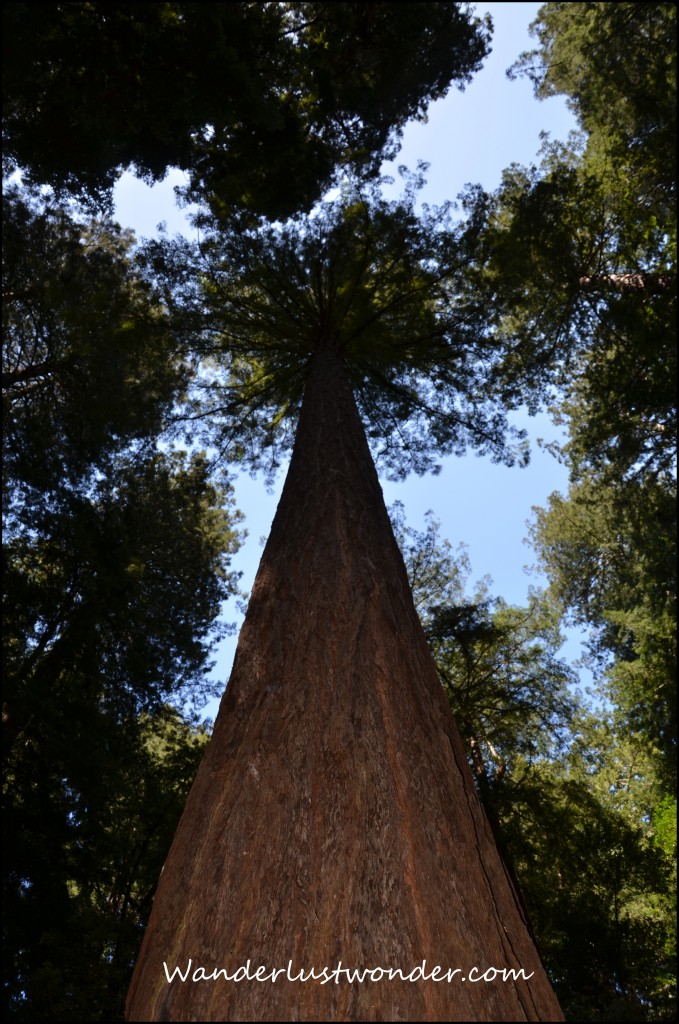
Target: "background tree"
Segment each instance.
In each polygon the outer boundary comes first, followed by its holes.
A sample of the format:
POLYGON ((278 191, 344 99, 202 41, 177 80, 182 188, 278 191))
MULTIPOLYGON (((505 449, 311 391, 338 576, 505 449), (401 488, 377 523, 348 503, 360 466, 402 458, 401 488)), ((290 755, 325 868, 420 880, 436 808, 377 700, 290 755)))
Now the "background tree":
POLYGON ((144 278, 128 237, 112 224, 75 220, 62 208, 10 187, 5 193, 3 400, 3 700, 5 857, 4 902, 5 1013, 13 1020, 119 1020, 131 967, 160 869, 203 744, 203 731, 168 705, 199 704, 215 685, 207 680, 209 649, 224 628, 216 623, 224 599, 238 589, 228 562, 238 543, 230 490, 213 479, 205 456, 157 444, 190 369, 159 295, 144 278))
POLYGON ((3 113, 5 156, 31 175, 32 180, 103 201, 120 172, 132 164, 147 180, 160 180, 171 166, 190 172, 190 193, 227 214, 236 205, 276 219, 310 207, 326 191, 337 165, 358 165, 377 172, 385 147, 392 153, 405 121, 423 114, 430 101, 445 94, 453 80, 463 86, 488 52, 489 22, 473 18, 463 3, 361 3, 63 4, 6 4, 3 15, 3 113))
POLYGON ((152 714, 123 720, 88 705, 82 695, 78 701, 74 698, 50 722, 40 743, 30 742, 13 751, 7 773, 4 812, 6 822, 3 949, 5 962, 4 1007, 6 1019, 58 1021, 123 1020, 124 999, 157 880, 208 736, 170 707, 156 709, 152 714))
POLYGON ((529 363, 542 383, 533 397, 551 400, 556 419, 567 427, 568 441, 554 452, 568 464, 571 480, 567 497, 552 495, 548 510, 537 510, 531 537, 550 580, 550 597, 576 622, 591 628, 590 649, 602 708, 581 717, 564 766, 543 765, 541 782, 532 797, 512 794, 509 819, 522 825, 514 859, 557 992, 568 1014, 598 1019, 627 1015, 634 1019, 671 1019, 674 942, 671 920, 675 883, 672 839, 659 856, 656 826, 675 804, 676 782, 676 530, 676 154, 676 10, 671 4, 544 4, 533 26, 540 46, 520 59, 513 71, 530 74, 539 96, 565 92, 583 130, 568 146, 545 144, 541 166, 509 169, 494 196, 470 189, 465 208, 478 231, 468 279, 471 293, 492 312, 488 330, 506 354, 497 364, 507 401, 513 401, 512 374, 520 382, 529 363), (543 875, 551 890, 532 902, 542 883, 532 872, 535 854, 520 846, 538 820, 544 837, 559 833, 559 849, 551 852, 557 873, 543 875), (593 838, 588 853, 569 839, 579 835, 593 838), (571 936, 586 933, 590 940, 578 951, 571 936))
POLYGON ((390 511, 424 629, 466 746, 477 785, 493 821, 499 826, 491 795, 507 774, 514 775, 518 761, 527 766, 554 759, 564 750, 576 704, 570 690, 576 682, 576 674, 557 653, 564 639, 560 632, 558 612, 540 591, 532 591, 527 608, 509 606, 500 598, 491 597, 489 579, 478 582, 470 595, 467 591, 471 567, 464 548, 456 558, 449 542, 439 539, 439 525, 429 513, 424 533, 407 528, 401 506, 390 511))
POLYGON ((545 3, 540 9, 531 29, 539 44, 536 49, 521 56, 509 75, 527 74, 540 98, 563 94, 587 135, 588 150, 593 156, 608 158, 613 165, 628 167, 635 185, 640 181, 646 184, 649 202, 668 199, 667 187, 676 177, 676 150, 673 130, 676 123, 676 67, 671 55, 676 47, 676 11, 671 3, 545 3))
POLYGON ((676 944, 676 801, 665 796, 657 761, 637 734, 630 733, 618 716, 572 688, 573 671, 560 656, 559 609, 543 595, 534 592, 527 608, 516 608, 491 597, 486 579, 469 591, 470 566, 464 550, 458 555, 438 535, 438 524, 430 517, 424 533, 409 529, 399 509, 392 516, 410 579, 441 679, 464 738, 468 760, 503 857, 519 879, 540 953, 568 1020, 671 1020, 675 1014, 674 968, 676 944))
POLYGON ((39 196, 10 185, 3 195, 3 290, 6 342, 3 352, 4 473, 11 500, 21 502, 25 488, 35 487, 51 493, 76 489, 91 474, 93 464, 104 468, 106 459, 127 447, 138 446, 161 431, 173 404, 188 380, 191 366, 172 335, 158 295, 145 282, 131 255, 131 236, 102 221, 77 221, 63 207, 43 203, 39 196))
POLYGON ((235 585, 225 570, 235 541, 228 514, 229 492, 210 481, 205 457, 159 450, 155 444, 187 379, 189 365, 158 296, 144 279, 118 229, 71 222, 62 210, 32 208, 14 189, 6 194, 5 335, 3 378, 4 506, 8 585, 15 588, 7 615, 26 614, 8 651, 14 683, 6 691, 8 718, 15 736, 35 707, 37 678, 45 675, 45 699, 62 673, 64 657, 71 666, 75 657, 94 658, 92 682, 107 671, 124 707, 135 712, 203 679, 209 639, 222 601, 235 585), (132 667, 124 664, 125 650, 135 649, 136 684, 123 678, 132 667), (187 601, 166 585, 177 576, 187 601), (136 634, 136 647, 114 646, 136 634))
POLYGON ((676 162, 669 141, 676 133, 676 8, 667 4, 554 4, 544 5, 534 26, 540 47, 518 61, 517 70, 529 72, 541 96, 564 90, 582 123, 583 135, 571 148, 547 145, 541 168, 511 168, 494 197, 475 191, 468 195, 468 209, 479 225, 478 243, 469 281, 477 296, 497 312, 490 330, 507 351, 498 372, 508 381, 515 371, 521 381, 527 359, 537 367, 558 419, 567 426, 568 440, 559 453, 569 466, 572 482, 567 500, 554 496, 549 513, 539 513, 534 538, 557 595, 578 621, 594 627, 594 648, 602 659, 611 658, 607 692, 627 726, 642 733, 663 758, 666 786, 676 787, 676 649, 670 624, 677 619, 674 533, 676 492, 676 162))
POLYGON ((468 204, 484 226, 478 250, 479 274, 471 278, 473 287, 496 292, 494 327, 508 341, 508 368, 536 350, 543 352, 545 381, 566 384, 567 398, 579 396, 586 402, 587 435, 580 423, 581 445, 598 464, 617 457, 617 469, 627 473, 640 458, 659 458, 658 445, 664 449, 663 466, 676 416, 670 384, 676 299, 676 158, 671 142, 676 133, 676 10, 671 4, 544 4, 532 28, 542 47, 519 60, 513 73, 529 72, 539 96, 565 91, 584 131, 569 147, 548 145, 540 168, 510 168, 495 196, 471 191, 468 204), (628 382, 627 403, 621 393, 621 380, 628 382))
POLYGON ((592 473, 582 481, 571 486, 567 499, 553 494, 547 510, 536 510, 533 534, 541 562, 549 576, 553 594, 575 622, 591 628, 589 649, 609 700, 616 706, 620 728, 646 738, 669 793, 676 793, 676 694, 674 685, 676 662, 676 564, 675 560, 676 500, 672 485, 645 479, 625 488, 603 487, 592 473))

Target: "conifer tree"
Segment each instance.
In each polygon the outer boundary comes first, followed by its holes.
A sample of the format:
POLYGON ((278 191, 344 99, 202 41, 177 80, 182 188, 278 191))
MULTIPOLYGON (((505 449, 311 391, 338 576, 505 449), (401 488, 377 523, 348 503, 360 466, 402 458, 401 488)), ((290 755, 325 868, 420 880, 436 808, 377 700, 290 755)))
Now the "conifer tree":
POLYGON ((366 439, 366 428, 379 460, 395 474, 432 467, 432 451, 463 451, 469 445, 510 463, 522 455, 510 442, 505 413, 487 385, 498 354, 488 345, 476 310, 456 302, 456 281, 465 264, 474 224, 454 229, 445 208, 416 217, 413 182, 402 202, 390 203, 353 185, 310 218, 260 232, 209 230, 192 263, 189 246, 151 247, 148 258, 158 274, 184 267, 177 289, 189 327, 199 334, 206 365, 197 386, 212 395, 209 421, 225 448, 261 464, 263 451, 275 462, 298 420, 285 486, 258 572, 213 737, 199 771, 162 875, 128 999, 128 1019, 393 1019, 560 1020, 561 1014, 533 943, 517 893, 499 857, 420 624, 366 439), (169 982, 163 965, 205 978, 223 967, 231 975, 249 961, 253 970, 292 969, 376 968, 376 978, 325 984, 297 980, 169 982), (523 971, 526 978, 491 984, 386 979, 389 967, 406 975, 423 964, 469 972, 523 971), (201 271, 200 293, 185 287, 201 271))

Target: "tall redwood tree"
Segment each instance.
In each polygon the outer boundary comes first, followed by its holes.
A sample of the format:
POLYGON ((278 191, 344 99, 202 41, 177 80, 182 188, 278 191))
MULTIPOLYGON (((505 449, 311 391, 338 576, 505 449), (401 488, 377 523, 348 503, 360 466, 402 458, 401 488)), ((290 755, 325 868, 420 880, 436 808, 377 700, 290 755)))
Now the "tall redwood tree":
POLYGON ((362 420, 382 461, 395 473, 432 467, 429 451, 462 451, 469 445, 512 462, 505 416, 488 387, 503 358, 485 342, 480 311, 457 303, 454 295, 474 224, 455 231, 444 210, 416 218, 412 191, 400 205, 349 193, 311 218, 259 233, 209 233, 200 254, 203 290, 192 292, 188 251, 150 249, 149 258, 156 272, 185 266, 182 299, 190 327, 200 330, 206 358, 199 385, 210 397, 209 422, 222 425, 222 443, 260 461, 268 441, 273 462, 287 422, 298 422, 290 469, 256 580, 218 720, 162 874, 128 999, 129 1020, 562 1020, 560 1009, 539 960, 522 907, 496 848, 413 604, 404 565, 390 525, 362 420), (331 972, 335 967, 400 970, 406 976, 426 960, 426 970, 459 970, 452 981, 368 979, 308 980, 195 980, 194 971, 251 969, 331 972), (190 968, 186 981, 167 981, 166 969, 190 968), (526 977, 502 981, 500 971, 523 969, 526 977))

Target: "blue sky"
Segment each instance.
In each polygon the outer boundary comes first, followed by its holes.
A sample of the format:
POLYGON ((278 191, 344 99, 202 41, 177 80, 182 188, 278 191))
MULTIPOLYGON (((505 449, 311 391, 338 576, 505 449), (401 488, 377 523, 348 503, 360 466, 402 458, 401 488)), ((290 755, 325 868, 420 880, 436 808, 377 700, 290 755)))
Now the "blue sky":
MULTIPOLYGON (((456 89, 430 107, 427 122, 407 126, 397 162, 414 168, 419 159, 430 163, 423 200, 435 204, 456 198, 467 183, 479 183, 489 191, 499 186, 502 171, 512 163, 528 164, 536 160, 541 143, 541 132, 548 132, 553 139, 564 139, 576 125, 561 96, 538 102, 527 80, 509 81, 504 73, 523 51, 533 46, 527 27, 541 6, 537 3, 493 3, 475 6, 479 13, 489 12, 494 22, 492 53, 463 93, 456 89)), ((553 439, 560 436, 546 413, 534 419, 520 416, 514 421, 528 429, 532 443, 531 465, 525 469, 509 469, 473 455, 443 459, 440 476, 412 477, 400 484, 381 480, 387 505, 401 499, 409 526, 423 530, 425 513, 430 508, 441 523, 441 534, 456 547, 461 542, 468 546, 474 580, 486 575, 492 577, 491 593, 513 603, 524 604, 529 587, 545 583, 537 574, 528 575, 524 567, 534 561, 534 554, 524 541, 532 506, 544 506, 551 492, 568 489, 565 468, 537 445, 537 438, 553 439)), ((117 220, 144 236, 155 235, 158 222, 165 221, 170 235, 180 230, 192 234, 182 213, 174 205, 173 187, 184 179, 177 173, 152 189, 127 174, 117 188, 117 220)), ((284 479, 281 473, 273 494, 267 494, 263 481, 241 475, 236 482, 236 498, 250 536, 234 561, 234 567, 243 571, 242 587, 250 590, 261 554, 260 538, 267 536, 284 479)), ((226 684, 237 642, 232 638, 221 647, 214 674, 226 684)), ((575 633, 561 652, 574 660, 580 653, 575 633)), ((217 704, 210 704, 204 713, 214 717, 217 704)), ((238 616, 232 608, 225 609, 229 621, 238 616)))

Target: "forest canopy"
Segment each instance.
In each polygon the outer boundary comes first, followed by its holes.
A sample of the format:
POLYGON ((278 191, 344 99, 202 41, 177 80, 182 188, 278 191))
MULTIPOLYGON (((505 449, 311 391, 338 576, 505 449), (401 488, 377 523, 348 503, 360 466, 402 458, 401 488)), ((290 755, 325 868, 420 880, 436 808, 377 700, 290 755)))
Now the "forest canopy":
POLYGON ((393 508, 392 523, 443 692, 459 726, 473 780, 509 877, 517 881, 540 956, 567 1020, 674 1020, 676 860, 676 6, 668 3, 546 3, 532 26, 536 48, 518 57, 509 76, 528 76, 538 97, 565 95, 580 128, 567 142, 546 142, 534 165, 508 167, 496 191, 470 185, 458 210, 419 206, 420 173, 409 176, 400 200, 385 200, 379 172, 411 118, 425 118, 429 102, 469 82, 490 49, 490 23, 460 3, 8 4, 3 7, 3 305, 3 719, 5 851, 5 1014, 9 1020, 118 1020, 151 910, 154 890, 212 730, 200 711, 221 686, 210 673, 215 644, 225 631, 223 603, 240 592, 232 561, 242 538, 231 474, 242 466, 271 477, 292 447, 309 375, 323 349, 353 395, 377 466, 396 477, 434 471, 441 457, 472 450, 519 469, 528 451, 509 414, 548 407, 567 439, 552 451, 569 469, 569 488, 534 510, 529 536, 547 583, 522 606, 509 604, 485 581, 472 585, 468 557, 441 538, 432 517, 419 533, 393 508), (111 189, 126 167, 151 183, 176 166, 187 172, 200 241, 160 240, 140 244, 110 219, 111 189), (592 690, 586 695, 559 648, 570 623, 587 630, 592 690))
POLYGON ((463 88, 488 52, 489 23, 472 17, 463 3, 339 3, 302 3, 6 4, 3 9, 3 157, 26 172, 31 179, 100 203, 107 196, 120 172, 132 164, 145 180, 160 181, 171 166, 190 173, 190 197, 209 204, 223 215, 236 205, 273 218, 284 218, 303 208, 307 211, 329 185, 338 166, 354 166, 375 174, 385 151, 394 153, 405 122, 424 115, 430 101, 445 94, 453 81, 463 88))

